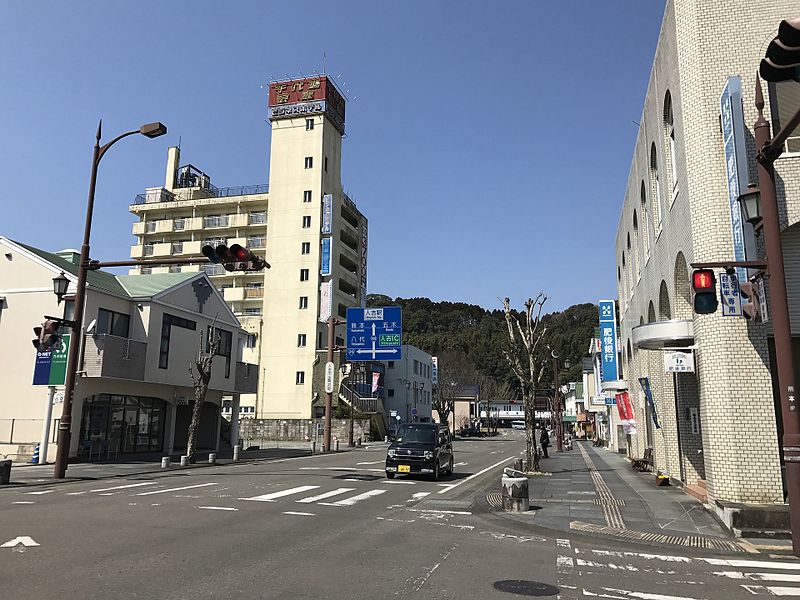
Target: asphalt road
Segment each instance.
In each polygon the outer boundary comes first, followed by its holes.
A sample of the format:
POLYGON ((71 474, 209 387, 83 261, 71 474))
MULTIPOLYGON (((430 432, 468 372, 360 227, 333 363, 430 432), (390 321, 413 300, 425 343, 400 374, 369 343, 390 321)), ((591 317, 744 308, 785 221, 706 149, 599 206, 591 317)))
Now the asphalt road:
POLYGON ((437 599, 504 598, 527 596, 571 598, 590 597, 659 600, 678 598, 743 598, 800 590, 800 563, 757 556, 718 557, 654 551, 586 538, 571 538, 530 529, 522 531, 517 523, 479 510, 473 501, 498 479, 502 464, 518 456, 525 446, 522 434, 509 432, 503 437, 455 442, 456 474, 439 482, 418 478, 386 479, 383 473, 384 447, 335 454, 27 488, 7 488, 0 491, 0 544, 10 544, 0 550, 0 598, 11 600, 50 598, 150 598, 169 599, 236 598, 347 599, 408 597, 437 599))

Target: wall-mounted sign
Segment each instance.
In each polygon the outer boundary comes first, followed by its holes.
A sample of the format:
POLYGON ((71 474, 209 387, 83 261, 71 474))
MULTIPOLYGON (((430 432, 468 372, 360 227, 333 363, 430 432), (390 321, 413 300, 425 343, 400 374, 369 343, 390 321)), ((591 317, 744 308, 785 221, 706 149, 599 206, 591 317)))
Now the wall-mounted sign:
POLYGON ((664 357, 665 373, 676 372, 695 372, 693 351, 689 351, 681 351, 665 352, 664 357))
POLYGON ((604 402, 606 406, 612 406, 616 405, 616 398, 614 397, 610 397, 606 396, 604 399, 604 402))
POLYGON ((765 278, 759 276, 756 280, 756 287, 759 300, 759 307, 761 322, 765 323, 769 321, 769 317, 764 279, 765 278))
POLYGON ((334 391, 335 367, 333 362, 327 362, 325 365, 325 393, 331 393, 334 391))
POLYGON ((332 195, 327 194, 323 196, 323 213, 321 234, 331 234, 332 230, 332 195))
POLYGON ((332 316, 332 280, 321 284, 320 289, 320 309, 319 322, 325 322, 332 316))
POLYGON ((364 220, 361 225, 361 243, 360 288, 360 303, 362 307, 366 306, 367 284, 367 258, 368 236, 368 228, 366 220, 364 220))
POLYGON ((431 360, 432 364, 431 375, 431 380, 432 384, 438 384, 438 357, 433 356, 431 360))
POLYGON ((345 110, 345 100, 328 77, 323 75, 270 83, 269 94, 270 119, 289 118, 303 114, 324 113, 339 130, 344 134, 345 110), (309 108, 302 112, 297 112, 297 107, 301 106, 314 108, 313 112, 309 108), (284 112, 283 107, 296 109, 284 112))
POLYGON ((738 276, 735 274, 720 273, 719 277, 720 285, 720 296, 722 307, 722 316, 733 316, 738 317, 743 316, 741 296, 738 276))
POLYGON ((332 240, 329 236, 321 239, 321 263, 320 274, 323 276, 329 276, 331 272, 332 240))
MULTIPOLYGON (((748 173, 744 122, 741 91, 741 79, 737 75, 728 78, 720 99, 721 122, 725 157, 728 189, 729 210, 732 232, 733 257, 735 261, 744 261, 746 258, 744 225, 738 200, 739 194, 747 188, 748 173)), ((747 277, 746 269, 736 268, 740 280, 746 281, 747 277)))
POLYGON ((311 102, 295 104, 283 106, 277 106, 269 108, 269 120, 283 119, 325 113, 326 107, 326 103, 322 101, 320 102, 311 102))
POLYGON ((599 322, 601 333, 602 353, 602 381, 614 381, 619 380, 617 341, 617 333, 615 301, 611 300, 601 300, 599 303, 599 322))

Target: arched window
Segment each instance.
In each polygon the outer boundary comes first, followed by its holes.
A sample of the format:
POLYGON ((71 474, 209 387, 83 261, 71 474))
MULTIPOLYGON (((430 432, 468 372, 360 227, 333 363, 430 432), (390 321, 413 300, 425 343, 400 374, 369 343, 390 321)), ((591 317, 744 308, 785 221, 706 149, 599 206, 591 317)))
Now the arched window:
POLYGON ((632 265, 631 262, 633 258, 631 254, 631 242, 630 231, 627 234, 627 250, 629 258, 628 270, 627 271, 628 283, 629 287, 628 289, 629 297, 632 297, 634 288, 634 281, 633 274, 635 270, 635 265, 632 265))
POLYGON ((668 288, 666 283, 663 279, 660 286, 659 299, 659 320, 669 320, 672 318, 668 288))
POLYGON ((628 270, 626 263, 625 252, 623 251, 621 256, 622 274, 622 278, 620 294, 623 301, 623 305, 625 305, 625 300, 628 296, 628 278, 627 274, 628 270))
POLYGON ((674 273, 675 318, 690 319, 693 315, 691 296, 690 281, 687 264, 684 256, 682 252, 678 252, 675 262, 674 273))
POLYGON ((660 230, 662 221, 661 208, 661 184, 659 176, 656 147, 655 143, 652 142, 650 156, 650 172, 651 194, 652 200, 651 204, 652 208, 653 226, 656 237, 660 230))
POLYGON ((670 175, 670 181, 672 193, 672 201, 676 197, 678 184, 677 173, 677 159, 675 137, 675 130, 671 94, 667 90, 664 103, 663 126, 666 161, 670 175))
POLYGON ((632 220, 634 236, 633 242, 634 248, 634 255, 635 269, 638 282, 640 276, 641 266, 640 262, 639 243, 638 221, 637 216, 637 212, 634 208, 632 220))
POLYGON ((646 261, 649 256, 649 224, 647 203, 646 188, 644 180, 642 180, 640 190, 640 211, 642 226, 642 243, 644 260, 646 261))

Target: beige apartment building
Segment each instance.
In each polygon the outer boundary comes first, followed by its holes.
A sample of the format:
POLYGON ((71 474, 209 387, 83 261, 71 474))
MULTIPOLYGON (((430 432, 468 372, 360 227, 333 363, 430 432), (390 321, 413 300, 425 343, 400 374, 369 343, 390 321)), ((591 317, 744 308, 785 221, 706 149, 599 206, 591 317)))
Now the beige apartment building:
POLYGON ((363 305, 366 299, 368 221, 343 189, 341 178, 342 139, 344 132, 345 101, 330 79, 322 75, 295 80, 270 83, 269 105, 272 135, 268 185, 219 188, 212 184, 210 175, 189 164, 181 165, 180 148, 169 148, 164 187, 148 188, 129 208, 139 219, 132 228, 138 243, 131 248, 132 258, 200 257, 202 245, 239 244, 266 258, 272 267, 261 272, 227 272, 219 265, 136 267, 132 272, 177 272, 205 270, 249 334, 245 359, 260 364, 260 384, 257 394, 240 398, 244 410, 257 418, 311 418, 313 370, 324 367, 317 358, 317 351, 325 348, 327 316, 345 318, 347 307, 363 305))
MULTIPOLYGON (((741 221, 737 198, 756 177, 753 139, 755 74, 769 39, 775 35, 780 20, 797 14, 797 3, 789 0, 728 2, 668 0, 641 117, 615 240, 622 375, 619 381, 602 383, 606 397, 628 390, 635 415, 635 430, 624 427, 615 406, 608 410, 601 431, 612 448, 640 458, 651 447, 656 468, 710 505, 739 534, 758 525, 758 514, 775 525, 785 506, 784 469, 780 442, 781 418, 775 397, 771 323, 752 322, 740 317, 693 314, 690 281, 691 263, 759 258, 752 227, 741 221), (639 380, 646 378, 654 400, 650 403, 639 380), (676 360, 676 350, 686 351, 676 360)), ((775 166, 793 335, 800 333, 800 155, 796 134, 775 166)), ((798 107, 797 83, 768 86, 767 113, 775 132, 798 107)))

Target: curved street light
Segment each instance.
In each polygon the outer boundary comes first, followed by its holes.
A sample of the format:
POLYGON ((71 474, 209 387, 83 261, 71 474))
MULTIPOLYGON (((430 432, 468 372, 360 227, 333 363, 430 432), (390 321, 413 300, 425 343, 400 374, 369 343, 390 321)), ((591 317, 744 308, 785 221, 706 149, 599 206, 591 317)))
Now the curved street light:
MULTIPOLYGON (((126 132, 118 136, 101 146, 100 141, 102 133, 102 118, 98 125, 92 159, 90 182, 86 212, 83 242, 81 248, 74 304, 73 329, 76 338, 81 332, 85 299, 87 274, 89 265, 89 249, 97 175, 99 162, 111 146, 123 138, 137 134, 150 138, 156 138, 167 133, 167 127, 159 122, 144 124, 139 129, 126 132)), ((80 343, 71 343, 69 350, 62 413, 58 429, 57 454, 54 469, 54 478, 63 479, 66 474, 71 437, 72 405, 80 343)))

